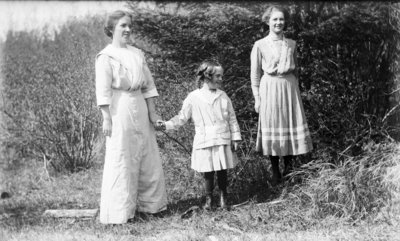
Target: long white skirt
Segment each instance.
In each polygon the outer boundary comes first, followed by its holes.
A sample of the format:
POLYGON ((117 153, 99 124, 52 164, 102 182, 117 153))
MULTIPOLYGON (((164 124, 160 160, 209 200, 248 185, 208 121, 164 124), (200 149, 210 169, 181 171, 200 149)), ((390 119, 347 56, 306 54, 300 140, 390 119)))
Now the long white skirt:
POLYGON ((128 219, 133 218, 136 210, 143 212, 156 213, 166 209, 167 203, 164 175, 160 156, 156 140, 154 127, 150 124, 147 106, 144 98, 140 91, 133 92, 117 91, 113 91, 113 98, 110 106, 110 110, 112 117, 112 133, 111 137, 107 137, 105 160, 101 193, 100 210, 100 223, 126 223, 128 219))
POLYGON ((292 74, 281 76, 271 76, 266 74, 262 78, 260 84, 260 92, 261 102, 259 116, 258 134, 256 144, 256 150, 261 152, 265 155, 281 156, 305 154, 313 149, 309 130, 305 115, 298 85, 298 79, 292 74))

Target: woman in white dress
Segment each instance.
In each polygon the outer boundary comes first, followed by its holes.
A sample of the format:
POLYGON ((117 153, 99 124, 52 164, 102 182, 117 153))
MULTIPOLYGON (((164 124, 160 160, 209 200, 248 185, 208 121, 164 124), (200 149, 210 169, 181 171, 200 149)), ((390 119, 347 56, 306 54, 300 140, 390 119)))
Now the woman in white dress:
POLYGON ((128 44, 132 31, 132 18, 129 13, 118 10, 108 16, 104 30, 107 36, 112 39, 112 43, 106 46, 96 57, 96 93, 97 103, 101 110, 103 118, 103 132, 106 137, 106 150, 100 204, 100 222, 106 224, 110 223, 115 224, 125 223, 134 216, 136 210, 140 212, 151 213, 157 213, 166 209, 167 202, 163 169, 156 140, 154 123, 160 118, 155 112, 154 98, 158 96, 154 81, 147 65, 142 51, 128 44))

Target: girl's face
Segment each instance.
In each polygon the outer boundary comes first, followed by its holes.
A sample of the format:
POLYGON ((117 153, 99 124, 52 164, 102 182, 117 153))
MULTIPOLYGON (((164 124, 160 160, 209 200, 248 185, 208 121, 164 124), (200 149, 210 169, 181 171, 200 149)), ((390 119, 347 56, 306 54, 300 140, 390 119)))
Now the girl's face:
POLYGON ((127 44, 129 41, 130 36, 132 32, 132 25, 131 18, 127 16, 125 16, 118 20, 118 21, 116 25, 115 26, 113 34, 113 41, 116 41, 120 43, 121 44, 127 44))
POLYGON ((270 18, 268 23, 270 31, 274 32, 274 33, 278 34, 282 33, 285 25, 285 22, 284 13, 275 9, 276 10, 272 10, 270 18))
POLYGON ((215 67, 215 71, 211 78, 207 83, 210 90, 215 90, 220 87, 221 83, 222 83, 223 71, 222 67, 218 66, 219 67, 215 67))

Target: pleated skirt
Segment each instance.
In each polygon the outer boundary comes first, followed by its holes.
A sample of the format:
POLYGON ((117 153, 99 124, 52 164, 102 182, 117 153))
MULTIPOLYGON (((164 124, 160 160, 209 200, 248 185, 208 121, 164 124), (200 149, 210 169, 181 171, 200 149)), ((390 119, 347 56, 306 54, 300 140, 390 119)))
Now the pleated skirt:
POLYGON ((199 172, 207 172, 223 170, 233 168, 237 165, 238 159, 236 153, 231 151, 231 145, 217 145, 219 146, 214 146, 206 148, 198 149, 193 149, 192 152, 191 164, 191 168, 199 172))
POLYGON ((313 148, 309 130, 305 115, 298 84, 298 81, 294 74, 290 74, 279 76, 273 76, 265 74, 260 81, 260 97, 261 101, 259 115, 258 130, 256 144, 256 150, 260 152, 264 155, 280 156, 304 154, 310 152, 313 148))

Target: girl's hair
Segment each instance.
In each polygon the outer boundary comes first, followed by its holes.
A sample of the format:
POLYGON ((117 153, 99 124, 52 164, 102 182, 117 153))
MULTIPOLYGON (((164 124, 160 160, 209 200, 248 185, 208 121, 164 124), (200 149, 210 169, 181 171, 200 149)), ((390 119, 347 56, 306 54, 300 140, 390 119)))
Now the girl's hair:
POLYGON ((261 19, 263 23, 264 23, 267 25, 267 29, 269 27, 268 23, 269 23, 270 18, 273 11, 278 11, 283 13, 285 21, 285 25, 283 29, 284 30, 288 29, 287 28, 288 23, 289 19, 289 14, 288 10, 284 7, 280 5, 272 5, 268 7, 264 13, 261 19))
POLYGON ((114 29, 116 25, 120 19, 126 16, 130 18, 132 22, 132 16, 129 12, 121 10, 116 10, 108 15, 105 23, 104 30, 105 34, 109 37, 112 38, 114 29))
POLYGON ((216 71, 216 69, 217 67, 222 68, 221 64, 216 61, 211 60, 207 60, 207 61, 202 62, 196 72, 196 84, 198 88, 201 88, 204 82, 209 82, 216 71))

